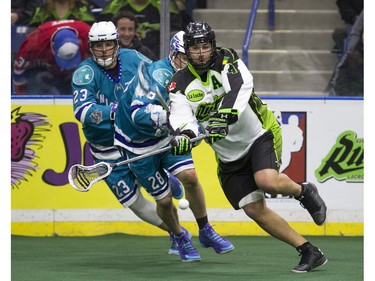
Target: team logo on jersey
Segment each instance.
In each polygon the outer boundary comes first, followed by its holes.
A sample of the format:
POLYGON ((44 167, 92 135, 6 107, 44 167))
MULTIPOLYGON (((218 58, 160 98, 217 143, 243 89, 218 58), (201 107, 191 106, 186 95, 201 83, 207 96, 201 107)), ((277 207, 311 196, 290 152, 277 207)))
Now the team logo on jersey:
POLYGON ((75 72, 72 79, 74 84, 79 85, 84 85, 89 83, 93 80, 94 76, 94 72, 92 68, 90 66, 86 65, 84 65, 75 71, 75 72))
POLYGON ((95 110, 93 113, 91 113, 90 117, 93 123, 98 124, 100 124, 103 120, 102 111, 95 110))
POLYGON ((214 101, 212 102, 206 103, 208 102, 202 102, 199 104, 195 113, 196 119, 197 117, 198 122, 203 122, 208 120, 211 114, 217 110, 221 101, 225 95, 225 93, 224 93, 219 96, 218 95, 214 96, 214 101))
POLYGON ((237 63, 233 64, 228 64, 227 73, 230 74, 237 74, 237 72, 238 74, 237 63))
POLYGON ((169 92, 176 88, 177 86, 175 82, 173 82, 168 86, 168 90, 169 92))
POLYGON ((171 78, 173 74, 169 70, 165 69, 156 69, 152 74, 152 76, 156 82, 158 82, 164 89, 165 87, 165 85, 169 84, 171 78))
POLYGON ((193 102, 197 102, 201 100, 202 100, 205 95, 205 93, 201 90, 193 90, 189 92, 186 96, 189 101, 193 102))

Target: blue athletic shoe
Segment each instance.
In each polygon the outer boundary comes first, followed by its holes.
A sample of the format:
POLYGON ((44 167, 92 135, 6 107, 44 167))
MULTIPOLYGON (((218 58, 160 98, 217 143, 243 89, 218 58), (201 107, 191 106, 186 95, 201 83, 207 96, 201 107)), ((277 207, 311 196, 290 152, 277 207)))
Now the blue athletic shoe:
POLYGON ((191 239, 183 232, 183 233, 179 235, 175 235, 174 238, 177 244, 180 256, 182 262, 197 262, 201 260, 200 254, 199 253, 193 245, 193 243, 191 239))
POLYGON ((207 223, 204 227, 204 228, 199 231, 199 241, 201 246, 206 248, 208 247, 212 247, 215 251, 216 253, 220 254, 224 254, 230 252, 234 250, 234 246, 229 241, 222 237, 217 233, 215 231, 209 223, 207 223))
POLYGON ((172 192, 172 197, 178 200, 179 199, 181 199, 184 195, 184 188, 181 182, 173 175, 169 172, 165 170, 168 176, 171 190, 172 192))
MULTIPOLYGON (((175 239, 173 234, 170 231, 170 239, 172 243, 172 244, 169 250, 168 249, 168 254, 172 254, 179 255, 178 245, 177 244, 176 239, 175 239)), ((182 231, 183 229, 184 235, 185 235, 191 239, 192 235, 187 229, 181 226, 182 231)))

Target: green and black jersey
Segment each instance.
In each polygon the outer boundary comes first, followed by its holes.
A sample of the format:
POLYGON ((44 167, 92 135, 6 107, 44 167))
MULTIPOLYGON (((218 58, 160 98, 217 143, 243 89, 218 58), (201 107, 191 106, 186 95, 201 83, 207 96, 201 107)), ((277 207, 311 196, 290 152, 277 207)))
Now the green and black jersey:
POLYGON ((217 55, 215 63, 204 76, 200 76, 190 64, 184 69, 177 72, 171 80, 169 87, 171 106, 170 122, 174 130, 185 123, 184 130, 191 129, 197 136, 201 129, 207 126, 209 117, 219 109, 228 108, 237 109, 239 113, 238 117, 238 121, 233 124, 229 125, 229 131, 226 137, 212 145, 212 147, 218 155, 221 161, 226 162, 231 162, 239 159, 245 155, 249 150, 254 141, 262 135, 268 130, 273 131, 275 138, 275 149, 281 154, 281 130, 275 118, 273 113, 268 107, 254 92, 253 77, 246 66, 233 49, 221 48, 216 48, 217 55))

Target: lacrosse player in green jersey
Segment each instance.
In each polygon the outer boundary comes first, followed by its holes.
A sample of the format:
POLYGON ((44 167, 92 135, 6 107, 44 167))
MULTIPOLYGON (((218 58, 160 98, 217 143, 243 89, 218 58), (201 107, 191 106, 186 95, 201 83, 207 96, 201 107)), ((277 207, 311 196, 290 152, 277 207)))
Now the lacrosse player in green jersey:
POLYGON ((326 263, 327 259, 322 252, 299 234, 279 215, 267 207, 264 193, 289 195, 295 197, 310 214, 317 225, 325 224, 327 208, 314 184, 308 182, 297 184, 286 175, 279 172, 281 161, 281 129, 272 112, 262 100, 254 93, 253 78, 246 66, 233 49, 216 47, 215 33, 206 22, 192 22, 185 27, 184 46, 189 62, 187 67, 177 72, 172 78, 168 89, 171 103, 170 123, 173 129, 182 128, 180 133, 171 142, 173 154, 178 155, 189 153, 193 147, 189 140, 202 133, 200 128, 205 128, 208 143, 216 153, 218 165, 218 175, 221 186, 228 200, 235 210, 241 209, 265 231, 274 237, 296 248, 302 257, 299 264, 292 269, 293 272, 309 272, 326 263))

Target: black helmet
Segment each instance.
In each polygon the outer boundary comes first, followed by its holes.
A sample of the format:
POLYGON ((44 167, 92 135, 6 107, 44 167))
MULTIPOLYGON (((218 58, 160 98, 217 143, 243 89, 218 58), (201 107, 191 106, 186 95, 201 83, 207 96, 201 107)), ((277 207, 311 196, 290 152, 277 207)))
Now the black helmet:
POLYGON ((211 67, 215 61, 216 55, 216 50, 215 52, 216 46, 215 34, 211 27, 205 22, 191 22, 186 26, 185 33, 183 37, 184 41, 184 45, 185 51, 192 66, 197 70, 203 71, 207 71, 211 67), (189 47, 195 44, 204 42, 210 42, 212 46, 212 51, 210 60, 205 64, 194 64, 189 51, 189 47))

